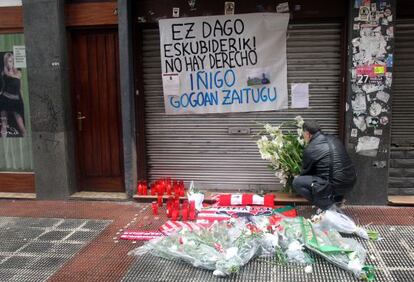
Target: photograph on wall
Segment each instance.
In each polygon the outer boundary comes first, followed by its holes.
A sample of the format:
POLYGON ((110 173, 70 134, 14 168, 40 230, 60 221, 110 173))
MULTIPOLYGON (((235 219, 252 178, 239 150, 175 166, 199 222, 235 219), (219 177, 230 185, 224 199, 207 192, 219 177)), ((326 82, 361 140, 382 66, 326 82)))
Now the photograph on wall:
POLYGON ((22 93, 22 82, 21 84, 22 74, 21 69, 15 67, 15 63, 13 51, 9 51, 7 52, 0 52, 0 133, 1 131, 0 138, 11 137, 23 137, 26 133, 24 114, 24 109, 22 93))

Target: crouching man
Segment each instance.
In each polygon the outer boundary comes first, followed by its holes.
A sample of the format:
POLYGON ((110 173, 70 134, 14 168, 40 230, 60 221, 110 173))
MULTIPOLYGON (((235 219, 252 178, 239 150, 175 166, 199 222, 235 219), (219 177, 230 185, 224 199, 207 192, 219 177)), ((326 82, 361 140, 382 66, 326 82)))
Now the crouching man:
POLYGON ((296 192, 304 197, 314 205, 323 210, 327 210, 337 203, 341 203, 344 199, 344 195, 352 189, 356 181, 356 172, 354 166, 347 153, 345 148, 340 140, 335 136, 323 134, 318 123, 314 121, 305 121, 303 125, 303 136, 307 146, 304 151, 301 174, 294 179, 293 183, 293 187, 296 192))

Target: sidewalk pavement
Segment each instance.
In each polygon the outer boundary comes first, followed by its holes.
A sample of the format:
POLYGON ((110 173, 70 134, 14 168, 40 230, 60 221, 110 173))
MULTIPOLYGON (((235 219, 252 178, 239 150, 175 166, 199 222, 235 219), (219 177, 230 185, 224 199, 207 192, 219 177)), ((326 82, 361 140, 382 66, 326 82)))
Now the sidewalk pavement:
MULTIPOLYGON (((0 281, 186 281, 343 281, 356 281, 350 274, 324 263, 314 268, 314 273, 306 275, 301 268, 291 268, 283 266, 273 266, 265 262, 257 260, 249 264, 237 275, 223 279, 214 278, 211 272, 194 268, 185 264, 168 261, 150 256, 137 258, 126 255, 130 251, 143 243, 119 240, 120 233, 126 229, 155 230, 166 221, 161 212, 160 217, 154 218, 151 213, 150 203, 90 201, 52 201, 0 200, 0 281)), ((344 211, 361 225, 371 224, 385 239, 379 242, 364 242, 369 254, 368 261, 377 267, 377 281, 414 281, 414 207, 347 206, 344 211)), ((298 209, 300 215, 309 217, 312 209, 301 205, 298 209)))

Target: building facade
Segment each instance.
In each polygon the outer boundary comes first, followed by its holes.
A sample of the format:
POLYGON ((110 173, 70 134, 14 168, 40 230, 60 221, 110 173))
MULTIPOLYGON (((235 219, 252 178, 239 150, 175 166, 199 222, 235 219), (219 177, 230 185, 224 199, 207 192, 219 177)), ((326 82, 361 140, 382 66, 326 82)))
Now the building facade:
MULTIPOLYGON (((350 197, 351 203, 386 204, 388 194, 414 194, 414 163, 413 90, 413 56, 411 52, 414 40, 414 8, 410 1, 288 1, 290 19, 287 34, 287 83, 309 83, 309 108, 274 111, 197 115, 167 115, 164 108, 161 74, 159 20, 175 16, 186 17, 222 15, 228 7, 223 1, 87 1, 23 0, 22 6, 0 7, 0 54, 18 54, 20 45, 25 47, 26 67, 20 67, 23 108, 22 116, 26 130, 24 135, 17 121, 11 125, 8 135, 0 139, 0 192, 36 193, 39 199, 66 198, 77 191, 124 192, 132 196, 138 179, 155 180, 162 177, 181 179, 187 182, 194 180, 201 189, 224 190, 275 191, 281 188, 279 181, 260 158, 255 141, 263 123, 277 124, 299 115, 319 122, 325 132, 340 136, 357 166, 358 181, 350 197), (386 68, 371 76, 360 65, 380 65, 386 62, 386 68), (373 42, 369 49, 373 62, 365 63, 367 42, 373 42)), ((285 1, 234 1, 234 14, 273 12, 285 1)), ((9 114, 10 120, 17 120, 14 114, 9 114)))

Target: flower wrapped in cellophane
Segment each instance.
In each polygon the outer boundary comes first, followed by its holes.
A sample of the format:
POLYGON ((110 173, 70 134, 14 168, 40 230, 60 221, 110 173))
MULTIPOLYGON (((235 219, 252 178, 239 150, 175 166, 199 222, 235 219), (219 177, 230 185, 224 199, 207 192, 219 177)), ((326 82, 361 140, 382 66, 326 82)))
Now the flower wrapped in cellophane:
POLYGON ((257 142, 257 143, 262 159, 270 161, 269 167, 275 171, 275 176, 280 179, 280 182, 283 186, 285 192, 291 192, 293 178, 300 173, 302 163, 303 153, 305 143, 302 134, 303 119, 298 115, 293 121, 289 121, 277 126, 273 126, 269 124, 264 124, 264 131, 260 133, 261 137, 257 142))

